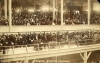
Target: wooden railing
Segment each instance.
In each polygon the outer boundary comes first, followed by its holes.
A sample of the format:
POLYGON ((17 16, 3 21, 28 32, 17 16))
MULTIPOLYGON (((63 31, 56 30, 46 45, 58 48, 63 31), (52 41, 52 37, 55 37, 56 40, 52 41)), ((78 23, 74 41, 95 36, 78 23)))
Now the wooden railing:
POLYGON ((25 51, 25 53, 29 53, 29 49, 33 50, 34 51, 38 52, 39 51, 46 50, 50 51, 48 50, 59 49, 57 50, 64 48, 64 46, 67 50, 67 48, 71 48, 72 46, 76 46, 74 48, 82 46, 85 46, 83 47, 90 45, 100 44, 100 41, 95 41, 92 39, 87 39, 87 40, 73 41, 57 42, 51 42, 47 43, 35 44, 19 45, 7 46, 0 46, 0 50, 1 54, 0 52, 1 55, 6 54, 6 50, 8 50, 12 51, 12 54, 15 54, 15 51, 18 50, 25 51), (30 47, 31 47, 32 48, 30 48, 30 47))

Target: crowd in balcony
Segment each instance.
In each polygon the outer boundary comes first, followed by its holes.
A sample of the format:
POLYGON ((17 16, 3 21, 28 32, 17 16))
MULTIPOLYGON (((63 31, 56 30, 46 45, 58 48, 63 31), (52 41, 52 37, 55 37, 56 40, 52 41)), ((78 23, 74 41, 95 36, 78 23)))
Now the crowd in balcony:
POLYGON ((68 15, 69 14, 64 15, 64 21, 65 25, 69 25, 70 23, 70 25, 79 24, 87 24, 87 16, 85 14, 81 14, 77 13, 76 14, 68 15))
MULTIPOLYGON (((53 17, 51 15, 47 14, 36 15, 30 14, 14 14, 12 17, 12 25, 61 25, 61 21, 60 17, 57 18, 53 20, 53 17)), ((72 25, 83 24, 87 24, 87 19, 86 15, 79 14, 71 16, 67 14, 65 15, 64 16, 63 25, 72 25)), ((99 15, 92 15, 91 17, 90 24, 100 24, 100 20, 99 15)), ((9 25, 9 23, 8 19, 3 18, 5 17, 0 17, 0 25, 9 25)))
MULTIPOLYGON (((56 17, 53 21, 53 16, 50 14, 13 14, 12 17, 12 25, 61 25, 61 23, 60 14, 58 14, 59 16, 56 15, 56 17)), ((68 14, 64 14, 63 26, 64 25, 72 25, 83 24, 87 24, 87 19, 88 19, 86 15, 84 14, 73 14, 72 16, 68 14)), ((91 15, 91 18, 90 23, 93 24, 100 24, 100 20, 99 15, 91 15)), ((5 19, 4 16, 2 17, 0 17, 0 25, 9 25, 9 23, 8 19, 5 19)))
POLYGON ((0 46, 7 46, 20 45, 35 44, 47 43, 52 42, 60 42, 75 41, 79 41, 89 39, 96 40, 100 40, 100 32, 91 32, 87 31, 83 32, 70 32, 66 31, 68 32, 62 32, 64 33, 58 32, 40 32, 36 33, 38 32, 28 33, 23 33, 9 34, 1 34, 0 37, 0 46))
POLYGON ((16 14, 18 15, 13 15, 12 24, 15 25, 59 25, 60 23, 59 24, 60 20, 59 19, 55 21, 54 22, 52 16, 49 15, 51 14, 34 14, 36 15, 32 14, 16 14))
MULTIPOLYGON (((13 15, 13 17, 12 21, 13 25, 61 25, 61 23, 60 14, 57 15, 60 15, 55 17, 57 18, 53 20, 53 16, 49 14, 35 14, 37 15, 29 14, 20 14, 16 15, 13 15)), ((64 22, 63 20, 64 25, 69 25, 74 24, 72 25, 77 24, 87 24, 87 19, 86 15, 80 14, 75 14, 72 16, 71 16, 67 14, 65 15, 64 16, 64 22)))
POLYGON ((91 17, 91 24, 99 24, 100 26, 100 15, 94 14, 92 14, 91 17))
POLYGON ((0 19, 0 25, 9 25, 9 24, 8 20, 3 17, 5 16, 1 16, 0 19))
POLYGON ((36 50, 42 50, 46 48, 47 46, 49 49, 49 45, 47 44, 54 43, 50 45, 52 45, 52 48, 54 48, 57 46, 54 44, 59 43, 60 43, 60 46, 63 47, 65 45, 73 44, 78 46, 80 45, 82 46, 92 44, 100 43, 100 31, 96 32, 98 31, 94 32, 94 31, 89 32, 91 31, 84 31, 80 32, 74 31, 66 31, 62 32, 29 32, 25 33, 27 32, 17 33, 4 33, 0 35, 0 52, 4 52, 2 53, 5 54, 6 49, 9 49, 14 46, 14 48, 18 48, 25 47, 27 44, 28 47, 30 47, 32 46, 28 46, 29 45, 33 45, 34 49, 34 50, 38 51, 36 50), (38 47, 39 44, 39 49, 38 47))
MULTIPOLYGON (((57 14, 60 16, 56 16, 56 17, 53 21, 53 16, 50 14, 13 14, 12 17, 12 25, 61 25, 61 23, 60 14, 57 14)), ((72 16, 71 16, 67 14, 65 15, 64 16, 63 25, 68 25, 81 24, 87 24, 87 20, 86 16, 82 14, 77 14, 76 16, 76 14, 72 16)), ((1 18, 0 21, 0 25, 9 25, 9 23, 7 19, 1 18)))

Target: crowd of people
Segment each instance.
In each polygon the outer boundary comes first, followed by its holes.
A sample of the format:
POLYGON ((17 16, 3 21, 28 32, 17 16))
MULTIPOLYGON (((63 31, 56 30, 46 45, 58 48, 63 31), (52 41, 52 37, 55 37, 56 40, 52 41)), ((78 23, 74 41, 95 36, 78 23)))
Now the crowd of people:
MULTIPOLYGON (((61 25, 61 21, 60 16, 56 16, 56 19, 53 20, 52 14, 34 14, 36 15, 32 14, 18 14, 16 15, 17 14, 13 15, 13 17, 12 21, 13 25, 61 25)), ((72 25, 77 24, 87 24, 87 20, 86 15, 80 14, 75 14, 72 16, 71 16, 67 14, 65 15, 64 16, 63 24, 65 25, 69 25, 74 24, 72 25)), ((58 15, 60 15, 59 13, 58 15)))
MULTIPOLYGON (((60 13, 58 17, 57 15, 56 17, 53 21, 53 18, 52 14, 13 14, 12 17, 12 25, 61 25, 60 13)), ((64 16, 63 25, 72 25, 83 24, 87 24, 87 19, 88 19, 86 15, 84 14, 73 14, 72 16, 68 14, 65 14, 64 16)), ((90 23, 93 24, 100 24, 100 20, 99 15, 92 15, 91 18, 90 23)), ((0 17, 0 25, 9 25, 9 23, 8 19, 3 18, 5 17, 0 17)))
POLYGON ((91 17, 91 24, 99 24, 100 26, 100 15, 92 14, 91 17))
POLYGON ((18 33, 20 32, 16 33, 2 33, 0 36, 0 51, 3 50, 3 54, 5 54, 5 50, 10 48, 9 47, 10 45, 10 47, 14 46, 14 48, 23 47, 24 44, 24 46, 26 45, 29 47, 31 47, 27 45, 32 45, 33 45, 36 50, 38 50, 38 47, 37 45, 39 45, 40 50, 39 48, 40 51, 41 48, 40 47, 46 48, 47 47, 49 47, 49 45, 47 44, 54 43, 50 45, 54 45, 53 48, 57 46, 54 44, 59 43, 61 44, 59 45, 63 47, 66 43, 66 45, 71 44, 69 45, 73 44, 78 45, 76 46, 83 45, 81 46, 86 45, 100 43, 100 31, 79 31, 81 32, 77 31, 65 31, 63 32, 57 31, 51 32, 53 31, 49 32, 26 32, 20 33, 22 32, 18 33))
POLYGON ((8 20, 4 18, 4 16, 0 17, 0 25, 9 25, 9 24, 8 20))
POLYGON ((52 42, 60 42, 75 41, 79 41, 89 39, 96 40, 100 40, 100 31, 98 32, 91 32, 87 31, 83 32, 73 32, 75 31, 71 32, 68 31, 64 32, 40 32, 36 33, 38 32, 28 33, 23 32, 25 33, 8 34, 1 34, 0 37, 0 46, 7 46, 20 45, 35 44, 47 43, 52 42))
MULTIPOLYGON (((35 14, 37 15, 31 14, 14 14, 12 20, 12 24, 15 25, 52 25, 53 23, 53 21, 52 17, 48 14, 35 14)), ((59 23, 55 23, 53 24, 58 24, 59 23)))
MULTIPOLYGON (((55 17, 57 18, 53 20, 53 17, 49 14, 34 14, 36 15, 32 14, 13 14, 12 17, 12 25, 61 25, 61 21, 60 17, 55 17)), ((65 15, 64 16, 63 25, 68 25, 81 24, 87 24, 87 19, 86 15, 80 14, 76 14, 72 16, 71 16, 67 14, 65 15)), ((8 20, 1 17, 0 20, 0 25, 9 25, 9 21, 8 20)), ((93 17, 95 18, 91 18, 91 24, 99 24, 100 23, 99 20, 100 22, 99 18, 93 17)))
POLYGON ((64 14, 64 21, 65 25, 70 25, 73 24, 71 25, 78 24, 87 24, 87 16, 84 14, 76 14, 70 15, 66 14, 65 16, 64 14))

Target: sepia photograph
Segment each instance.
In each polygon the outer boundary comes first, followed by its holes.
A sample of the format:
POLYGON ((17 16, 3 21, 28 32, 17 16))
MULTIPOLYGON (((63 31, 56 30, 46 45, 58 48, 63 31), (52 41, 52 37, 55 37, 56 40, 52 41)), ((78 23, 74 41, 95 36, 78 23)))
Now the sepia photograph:
POLYGON ((100 63, 100 0, 0 0, 0 63, 100 63))

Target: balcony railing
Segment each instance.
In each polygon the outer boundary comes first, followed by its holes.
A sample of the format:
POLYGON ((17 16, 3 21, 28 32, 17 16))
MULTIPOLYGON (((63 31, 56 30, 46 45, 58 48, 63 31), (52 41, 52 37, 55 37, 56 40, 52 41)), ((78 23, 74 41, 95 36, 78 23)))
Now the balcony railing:
POLYGON ((34 44, 20 45, 6 46, 0 46, 0 55, 11 55, 16 54, 27 53, 31 53, 43 51, 57 50, 64 49, 75 48, 88 46, 89 45, 93 45, 100 44, 100 40, 86 39, 86 40, 72 41, 56 42, 43 43, 39 44, 34 44))

